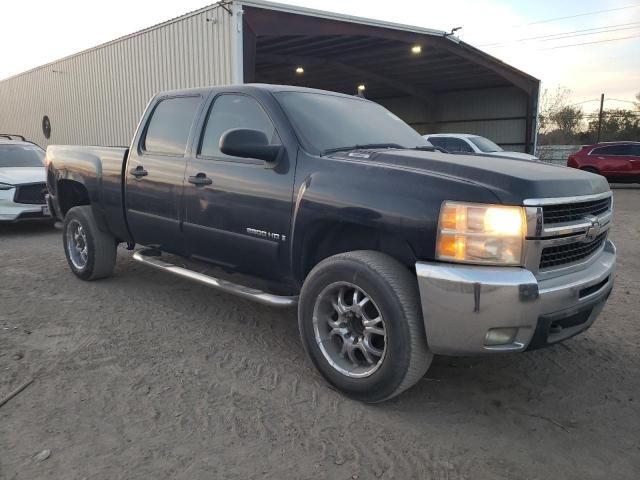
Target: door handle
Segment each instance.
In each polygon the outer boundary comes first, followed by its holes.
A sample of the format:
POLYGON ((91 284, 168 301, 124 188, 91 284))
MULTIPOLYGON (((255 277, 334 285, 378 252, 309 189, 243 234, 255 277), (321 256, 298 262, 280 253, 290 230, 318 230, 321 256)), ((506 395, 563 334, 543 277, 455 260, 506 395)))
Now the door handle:
POLYGON ((213 183, 211 179, 206 176, 207 175, 203 173, 199 173, 195 176, 190 176, 188 180, 189 182, 190 183, 196 186, 201 186, 210 185, 213 183))
POLYGON ((129 173, 139 179, 148 175, 148 173, 144 168, 144 167, 140 165, 135 168, 131 169, 129 173))

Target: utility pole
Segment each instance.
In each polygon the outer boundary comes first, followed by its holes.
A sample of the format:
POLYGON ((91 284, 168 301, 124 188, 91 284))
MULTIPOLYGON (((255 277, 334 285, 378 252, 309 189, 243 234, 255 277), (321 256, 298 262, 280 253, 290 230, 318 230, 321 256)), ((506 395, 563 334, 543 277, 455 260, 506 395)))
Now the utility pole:
POLYGON ((600 143, 603 114, 603 106, 605 94, 603 93, 601 94, 600 105, 599 115, 598 126, 597 139, 596 143, 600 143))

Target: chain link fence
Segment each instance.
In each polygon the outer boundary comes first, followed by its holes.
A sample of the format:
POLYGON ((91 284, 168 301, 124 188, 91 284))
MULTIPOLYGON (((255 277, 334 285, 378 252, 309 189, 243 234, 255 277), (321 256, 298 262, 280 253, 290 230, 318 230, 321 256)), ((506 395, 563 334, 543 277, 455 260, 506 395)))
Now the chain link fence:
POLYGON ((568 156, 580 150, 582 145, 538 145, 536 152, 536 156, 543 162, 561 165, 566 165, 568 156))

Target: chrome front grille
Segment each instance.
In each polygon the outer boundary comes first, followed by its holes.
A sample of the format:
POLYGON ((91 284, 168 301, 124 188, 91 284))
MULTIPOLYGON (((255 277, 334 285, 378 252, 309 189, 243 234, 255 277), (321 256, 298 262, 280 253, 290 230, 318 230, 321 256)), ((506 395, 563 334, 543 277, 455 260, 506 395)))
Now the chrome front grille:
POLYGON ((543 206, 543 220, 544 224, 553 224, 584 220, 586 215, 598 216, 610 210, 611 206, 611 197, 600 199, 591 201, 563 204, 547 205, 543 206))
POLYGON ((587 243, 581 241, 563 244, 556 246, 545 247, 542 251, 539 267, 545 269, 578 262, 587 258, 600 249, 605 242, 608 232, 603 232, 592 241, 587 243))
POLYGON ((527 248, 525 265, 530 271, 543 276, 554 276, 560 271, 565 272, 569 269, 579 269, 602 251, 606 241, 612 215, 613 200, 611 191, 606 193, 579 197, 555 198, 525 200, 527 219, 527 248))

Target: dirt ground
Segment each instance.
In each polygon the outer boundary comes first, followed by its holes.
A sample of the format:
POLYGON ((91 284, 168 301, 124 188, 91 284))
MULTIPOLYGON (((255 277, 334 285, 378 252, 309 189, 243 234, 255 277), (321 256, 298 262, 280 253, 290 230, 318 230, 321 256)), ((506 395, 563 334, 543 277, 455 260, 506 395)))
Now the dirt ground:
POLYGON ((477 359, 438 357, 424 379, 414 388, 388 403, 370 406, 349 400, 327 386, 306 360, 298 337, 295 310, 280 311, 259 306, 136 264, 125 250, 120 251, 115 277, 90 284, 76 279, 68 269, 61 246, 61 233, 47 225, 0 226, 0 399, 32 376, 36 381, 0 408, 0 479, 247 479, 251 478, 340 479, 638 479, 640 473, 640 189, 615 189, 615 217, 612 237, 619 251, 618 281, 606 309, 589 332, 552 348, 528 353, 477 359))

